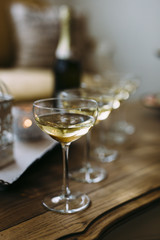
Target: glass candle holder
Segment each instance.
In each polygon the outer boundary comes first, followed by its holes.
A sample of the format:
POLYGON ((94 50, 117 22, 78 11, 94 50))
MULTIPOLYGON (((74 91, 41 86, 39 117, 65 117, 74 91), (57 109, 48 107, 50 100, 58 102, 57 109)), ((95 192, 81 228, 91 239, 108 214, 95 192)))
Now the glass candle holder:
POLYGON ((0 80, 0 167, 2 167, 7 164, 13 161, 13 137, 12 118, 12 108, 13 98, 12 96, 8 94, 7 90, 4 84, 0 80))
POLYGON ((34 118, 33 120, 32 105, 28 104, 22 104, 24 105, 16 106, 15 106, 13 110, 14 122, 14 130, 15 136, 19 139, 26 141, 33 141, 39 139, 41 139, 44 135, 42 131, 40 131, 40 130, 35 123, 34 118))

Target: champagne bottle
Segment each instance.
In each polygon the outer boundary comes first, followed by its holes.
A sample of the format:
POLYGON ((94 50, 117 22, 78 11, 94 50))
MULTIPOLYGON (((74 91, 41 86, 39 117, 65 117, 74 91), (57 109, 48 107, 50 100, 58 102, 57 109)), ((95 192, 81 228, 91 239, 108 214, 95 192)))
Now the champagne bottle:
POLYGON ((80 61, 76 59, 73 53, 71 43, 71 28, 70 30, 71 22, 71 9, 67 6, 64 5, 60 7, 60 25, 61 29, 60 32, 60 36, 57 47, 56 52, 56 57, 54 67, 55 87, 55 95, 60 91, 66 89, 72 88, 76 88, 80 86, 81 76, 81 72, 82 70, 80 61))

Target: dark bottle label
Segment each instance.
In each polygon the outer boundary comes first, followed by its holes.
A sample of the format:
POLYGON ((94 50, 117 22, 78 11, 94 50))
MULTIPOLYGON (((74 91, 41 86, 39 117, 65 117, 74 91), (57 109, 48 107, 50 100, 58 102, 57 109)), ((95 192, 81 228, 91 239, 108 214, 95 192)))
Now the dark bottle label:
POLYGON ((67 89, 80 87, 82 70, 80 62, 75 60, 69 59, 57 59, 54 66, 55 84, 55 94, 56 94, 62 90, 67 89))

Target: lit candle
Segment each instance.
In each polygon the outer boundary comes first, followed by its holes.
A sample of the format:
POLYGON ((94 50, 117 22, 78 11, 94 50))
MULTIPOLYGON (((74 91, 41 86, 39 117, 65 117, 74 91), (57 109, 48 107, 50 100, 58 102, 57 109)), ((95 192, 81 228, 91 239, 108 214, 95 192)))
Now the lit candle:
POLYGON ((34 121, 32 111, 32 105, 21 105, 13 108, 13 112, 14 132, 16 136, 20 139, 25 140, 34 140, 43 137, 43 133, 37 126, 34 121))
POLYGON ((23 126, 24 128, 28 128, 32 126, 32 120, 28 118, 26 118, 25 120, 24 118, 23 126))

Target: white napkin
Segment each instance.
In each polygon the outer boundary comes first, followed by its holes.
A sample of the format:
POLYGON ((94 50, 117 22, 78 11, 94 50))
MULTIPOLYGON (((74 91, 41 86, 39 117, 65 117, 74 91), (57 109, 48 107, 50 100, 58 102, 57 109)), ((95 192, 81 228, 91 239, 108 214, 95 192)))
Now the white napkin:
POLYGON ((8 165, 0 169, 0 179, 1 183, 7 183, 11 184, 12 183, 19 178, 26 169, 37 159, 41 157, 41 156, 55 145, 56 145, 56 141, 48 137, 47 137, 42 138, 42 139, 34 141, 35 142, 31 141, 26 142, 16 139, 13 147, 14 161, 12 162, 8 165))

